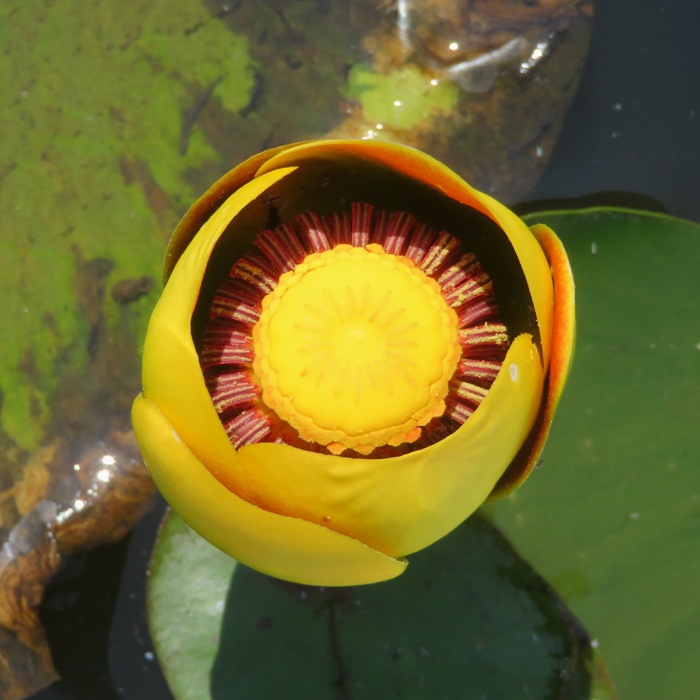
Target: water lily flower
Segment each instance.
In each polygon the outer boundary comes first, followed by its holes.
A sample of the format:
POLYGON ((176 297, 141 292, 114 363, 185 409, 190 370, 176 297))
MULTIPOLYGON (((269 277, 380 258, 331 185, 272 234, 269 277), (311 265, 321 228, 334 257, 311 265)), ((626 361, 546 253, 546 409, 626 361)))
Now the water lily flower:
POLYGON ((506 493, 522 482, 538 459, 568 371, 574 335, 573 283, 566 255, 557 237, 546 226, 527 227, 516 215, 425 154, 394 144, 359 141, 313 141, 272 149, 251 158, 222 178, 190 209, 174 233, 166 257, 164 291, 152 315, 143 350, 143 388, 133 407, 133 424, 146 463, 165 498, 198 533, 241 562, 278 578, 315 585, 353 585, 389 579, 404 571, 407 556, 449 533, 486 500, 506 493))

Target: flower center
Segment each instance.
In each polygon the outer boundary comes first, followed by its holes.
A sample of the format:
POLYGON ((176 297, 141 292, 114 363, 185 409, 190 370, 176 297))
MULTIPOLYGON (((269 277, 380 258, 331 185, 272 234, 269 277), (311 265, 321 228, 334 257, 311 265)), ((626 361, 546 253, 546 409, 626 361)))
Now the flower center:
POLYGON ((363 248, 342 244, 330 250, 309 255, 292 270, 282 275, 276 288, 263 299, 261 316, 253 331, 255 372, 261 385, 263 402, 297 431, 302 439, 324 445, 337 454, 348 448, 366 455, 379 445, 398 445, 419 438, 419 428, 444 412, 449 380, 455 372, 462 350, 458 338, 457 315, 443 300, 439 286, 405 257, 386 254, 382 246, 373 243, 363 248))
POLYGON ((458 429, 479 406, 499 372, 508 347, 508 332, 500 319, 492 283, 473 254, 462 250, 460 241, 446 231, 435 231, 406 212, 390 212, 356 201, 349 209, 322 216, 310 211, 259 234, 252 249, 237 260, 214 295, 200 342, 200 365, 215 408, 234 447, 262 441, 287 443, 308 450, 353 456, 390 457, 426 447, 458 429))

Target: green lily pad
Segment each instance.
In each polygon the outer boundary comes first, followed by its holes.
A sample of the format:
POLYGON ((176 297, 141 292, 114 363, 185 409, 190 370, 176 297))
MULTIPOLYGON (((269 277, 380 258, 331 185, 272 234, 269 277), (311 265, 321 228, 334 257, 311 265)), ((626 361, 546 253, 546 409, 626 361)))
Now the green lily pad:
POLYGON ((176 671, 169 679, 173 690, 179 698, 207 698, 210 668, 217 651, 222 618, 230 580, 238 563, 208 543, 191 530, 177 514, 169 511, 161 527, 156 548, 151 561, 148 595, 149 619, 162 668, 182 669, 182 674, 176 671))
POLYGON ((614 699, 614 689, 595 653, 587 634, 549 586, 523 561, 495 528, 477 515, 436 545, 413 556, 407 572, 395 580, 370 586, 324 589, 289 584, 258 573, 227 558, 191 531, 176 514, 169 514, 161 531, 151 564, 149 584, 150 627, 158 657, 177 700, 248 699, 278 697, 309 700, 332 698, 468 698, 614 699))
POLYGON ((563 239, 571 260, 576 281, 578 334, 573 370, 543 456, 543 464, 514 495, 489 507, 489 513, 522 553, 559 591, 577 615, 595 634, 622 697, 640 699, 693 698, 700 683, 698 622, 700 618, 700 353, 700 225, 669 217, 632 211, 594 210, 532 214, 527 220, 549 224, 563 239))

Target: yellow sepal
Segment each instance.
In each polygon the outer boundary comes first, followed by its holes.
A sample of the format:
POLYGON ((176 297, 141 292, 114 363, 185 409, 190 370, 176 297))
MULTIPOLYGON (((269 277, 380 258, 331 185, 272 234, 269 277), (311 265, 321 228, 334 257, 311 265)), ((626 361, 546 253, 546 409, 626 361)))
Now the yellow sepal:
POLYGON ((210 472, 243 497, 247 497, 245 482, 237 478, 237 455, 224 430, 205 384, 191 333, 191 322, 206 267, 215 245, 230 222, 245 206, 295 169, 291 167, 278 170, 249 182, 228 197, 205 224, 178 261, 152 314, 143 351, 143 395, 164 413, 182 439, 191 447, 197 458, 210 472))
POLYGON ((134 401, 132 418, 144 459, 158 487, 169 503, 193 529, 221 550, 243 563, 263 573, 293 582, 311 585, 343 586, 373 583, 395 577, 404 572, 407 562, 389 557, 357 541, 310 522, 271 513, 247 502, 224 487, 195 457, 157 406, 140 396, 134 401))
POLYGON ((575 337, 575 291, 572 270, 562 243, 550 228, 540 224, 532 227, 531 231, 541 246, 547 258, 553 280, 554 300, 552 314, 551 356, 541 406, 534 425, 530 434, 511 464, 489 496, 489 500, 495 500, 511 492, 523 482, 534 468, 542 451, 554 417, 555 411, 562 393, 572 361, 575 337))
POLYGON ((252 498, 269 510, 309 520, 355 538, 391 556, 403 556, 429 545, 452 530, 481 505, 518 451, 530 430, 540 405, 543 377, 539 352, 529 335, 520 335, 511 345, 500 373, 479 408, 456 432, 430 447, 397 457, 378 460, 332 456, 305 451, 281 444, 261 443, 244 446, 238 450, 238 457, 252 498))

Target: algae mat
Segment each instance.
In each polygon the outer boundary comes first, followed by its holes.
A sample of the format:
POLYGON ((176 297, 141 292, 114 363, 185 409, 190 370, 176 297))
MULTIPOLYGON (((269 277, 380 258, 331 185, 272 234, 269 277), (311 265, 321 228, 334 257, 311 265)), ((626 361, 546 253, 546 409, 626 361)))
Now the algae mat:
POLYGON ((150 311, 158 293, 161 262, 166 241, 181 212, 201 187, 188 181, 188 172, 218 158, 199 131, 188 133, 185 153, 182 147, 183 112, 216 80, 222 109, 240 109, 250 98, 253 82, 245 37, 235 34, 199 3, 182 3, 179 8, 162 1, 123 8, 113 3, 45 2, 3 3, 0 9, 0 70, 4 77, 0 89, 0 293, 3 298, 0 376, 0 539, 5 543, 0 556, 0 668, 0 698, 20 698, 50 681, 55 675, 36 610, 45 583, 60 564, 62 554, 121 537, 132 527, 153 487, 140 459, 130 427, 129 408, 139 385, 139 349, 150 311))

